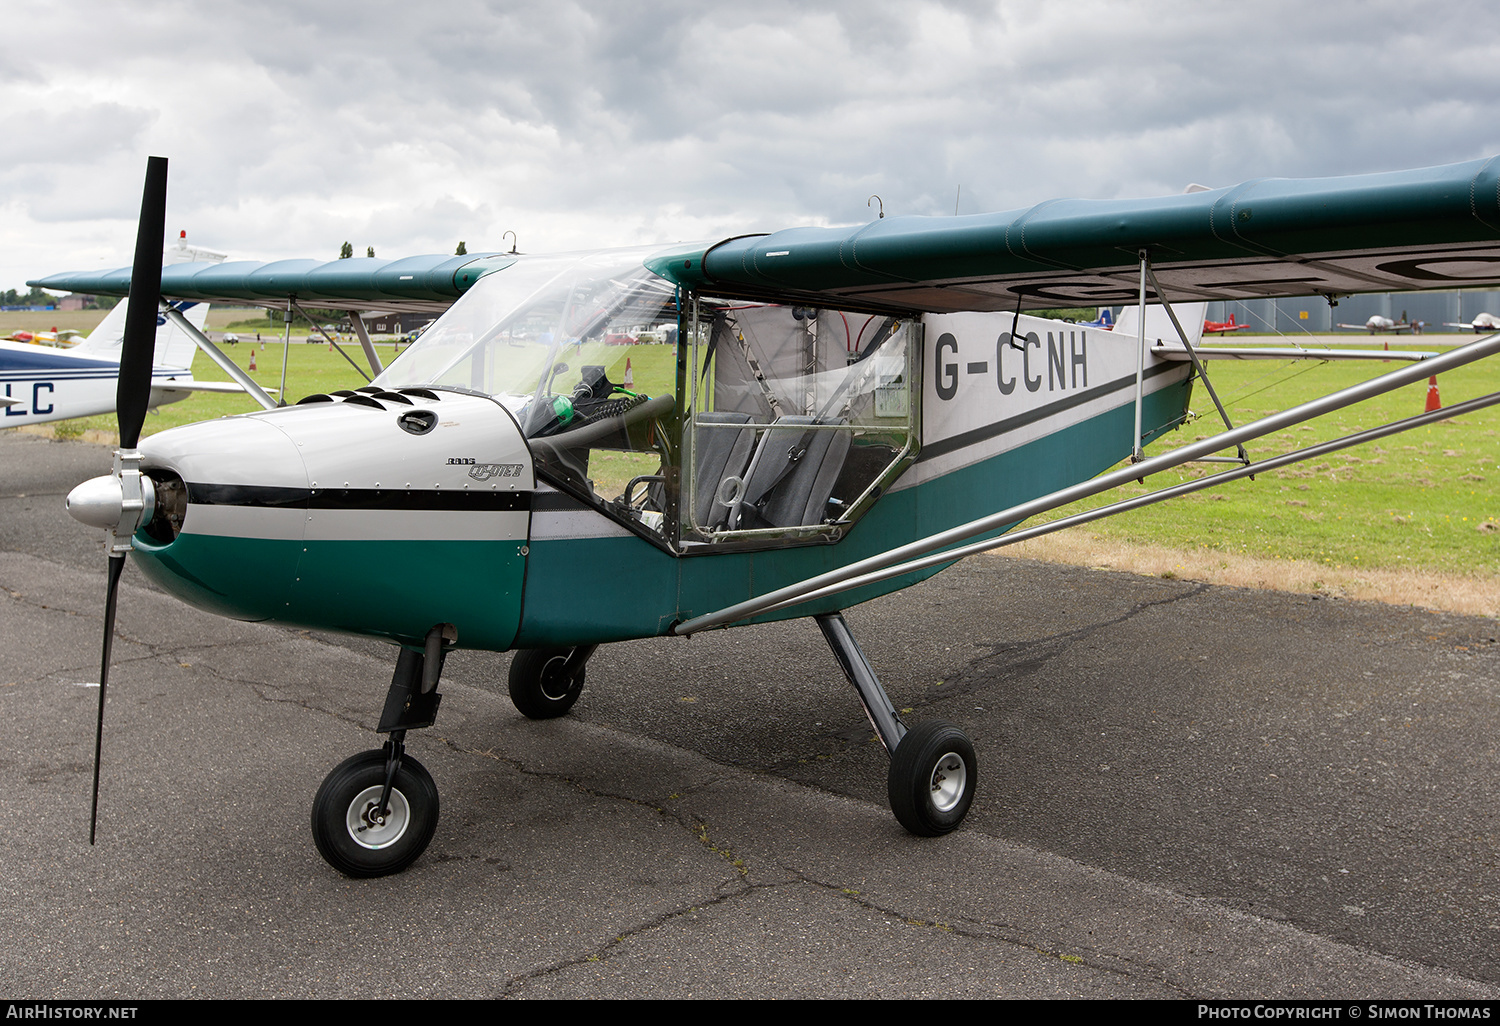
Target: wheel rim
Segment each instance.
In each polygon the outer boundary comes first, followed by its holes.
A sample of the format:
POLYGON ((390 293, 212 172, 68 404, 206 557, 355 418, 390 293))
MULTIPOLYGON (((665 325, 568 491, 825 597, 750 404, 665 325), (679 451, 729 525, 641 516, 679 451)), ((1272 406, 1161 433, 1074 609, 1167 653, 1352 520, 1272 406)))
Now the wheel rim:
POLYGON ((351 802, 346 813, 346 825, 350 837, 357 844, 366 849, 379 850, 394 844, 404 835, 411 821, 410 807, 402 792, 393 788, 389 800, 389 807, 383 822, 378 822, 375 814, 383 786, 372 786, 358 793, 351 802))
POLYGON ((554 702, 564 700, 570 691, 572 682, 562 671, 566 664, 566 657, 558 656, 548 661, 540 674, 539 689, 545 698, 554 702))
POLYGON ((930 779, 930 798, 934 806, 939 812, 946 813, 954 809, 960 802, 964 793, 967 779, 967 768, 961 756, 954 752, 948 752, 941 756, 936 763, 930 779))

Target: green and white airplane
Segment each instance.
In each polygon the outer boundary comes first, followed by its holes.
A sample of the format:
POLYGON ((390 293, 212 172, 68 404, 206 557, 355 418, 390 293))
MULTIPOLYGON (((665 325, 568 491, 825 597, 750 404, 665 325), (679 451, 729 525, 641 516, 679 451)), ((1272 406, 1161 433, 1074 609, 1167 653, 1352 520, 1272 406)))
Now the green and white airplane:
POLYGON ((1253 465, 1242 442, 1500 350, 1496 335, 1285 412, 1148 459, 1142 446, 1183 424, 1207 360, 1268 351, 1200 348, 1203 301, 1455 287, 1500 281, 1500 158, 1414 171, 1306 181, 1261 179, 1233 187, 1138 201, 1052 201, 1027 209, 972 217, 889 217, 853 228, 801 228, 698 245, 539 256, 505 254, 157 267, 166 161, 152 157, 135 270, 55 275, 30 284, 131 297, 144 311, 167 299, 441 311, 441 317, 389 367, 379 367, 370 386, 268 409, 162 432, 137 445, 149 367, 127 354, 119 385, 122 446, 112 475, 83 484, 68 499, 72 514, 107 531, 111 568, 102 679, 107 675, 116 583, 127 552, 150 578, 188 603, 228 617, 385 638, 398 653, 379 728, 391 740, 334 768, 314 800, 314 841, 330 864, 355 877, 397 872, 419 857, 435 832, 439 801, 431 776, 404 751, 405 732, 433 724, 444 654, 456 647, 515 652, 509 690, 527 717, 561 716, 578 699, 588 660, 599 644, 796 617, 815 616, 890 754, 889 795, 895 816, 917 835, 945 834, 964 820, 978 782, 974 746, 955 724, 904 724, 848 630, 839 610, 923 580, 964 555, 1056 527, 1011 530, 1031 516, 1189 460, 1220 458, 1231 470, 1059 523, 1077 522, 1289 463, 1500 400, 1498 394, 1253 465), (1113 332, 1037 318, 1028 309, 1128 304, 1113 332))

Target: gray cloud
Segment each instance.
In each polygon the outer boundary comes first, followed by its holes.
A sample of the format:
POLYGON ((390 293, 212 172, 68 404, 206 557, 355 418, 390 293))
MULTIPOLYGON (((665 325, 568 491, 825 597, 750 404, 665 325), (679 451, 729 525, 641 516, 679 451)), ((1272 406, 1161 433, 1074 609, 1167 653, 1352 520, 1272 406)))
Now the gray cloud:
POLYGON ((14 108, 43 112, 35 130, 0 142, 7 225, 0 265, 11 280, 87 265, 116 237, 128 238, 146 153, 172 157, 172 218, 201 242, 255 257, 332 253, 345 238, 384 254, 502 247, 501 233, 514 229, 531 251, 694 238, 811 223, 847 223, 872 217, 865 198, 879 192, 889 212, 951 214, 960 184, 963 212, 1017 207, 1060 195, 1111 197, 1175 192, 1191 179, 1216 186, 1255 177, 1342 174, 1456 161, 1500 150, 1500 70, 1484 51, 1500 20, 1484 3, 1145 3, 769 2, 755 7, 679 2, 448 3, 437 9, 405 3, 181 3, 73 5, 69 66, 0 64, 14 108))

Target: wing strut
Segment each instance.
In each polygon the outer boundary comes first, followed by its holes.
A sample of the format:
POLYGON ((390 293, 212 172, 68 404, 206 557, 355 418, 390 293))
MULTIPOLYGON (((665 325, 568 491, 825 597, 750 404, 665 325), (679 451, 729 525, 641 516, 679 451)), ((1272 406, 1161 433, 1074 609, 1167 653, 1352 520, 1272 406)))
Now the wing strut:
POLYGON ((162 313, 193 340, 198 347, 265 409, 275 409, 279 404, 228 357, 205 335, 187 320, 178 309, 165 302, 161 302, 158 307, 162 313))
MULTIPOLYGON (((327 333, 324 329, 311 318, 306 313, 294 300, 288 299, 289 308, 294 310, 304 318, 312 328, 325 338, 333 348, 340 353, 368 383, 372 379, 327 333)), ((372 368, 375 368, 378 375, 378 361, 373 358, 373 346, 367 351, 372 360, 372 368)), ((358 320, 359 316, 358 311, 352 311, 354 320, 358 320)), ((362 344, 366 337, 362 335, 362 344)), ((283 370, 283 387, 284 385, 284 368, 283 370)))
POLYGON ((1132 443, 1132 462, 1139 463, 1145 459, 1142 444, 1142 421, 1144 389, 1145 341, 1146 290, 1148 261, 1148 252, 1143 247, 1139 252, 1140 273, 1139 278, 1138 336, 1138 362, 1136 378, 1134 419, 1134 433, 1132 443))
POLYGON ((378 376, 384 369, 370 338, 362 316, 359 311, 350 311, 351 315, 350 320, 372 371, 378 376))
MULTIPOLYGON (((1163 307, 1170 319, 1190 357, 1197 374, 1203 382, 1227 429, 1233 431, 1233 425, 1227 412, 1211 382, 1194 346, 1189 340, 1172 307, 1154 274, 1145 250, 1142 250, 1142 267, 1163 307)), ((1247 466, 1250 462, 1242 443, 1237 448, 1238 462, 1247 466)), ((1142 332, 1144 332, 1144 309, 1141 310, 1142 332)), ((1139 447, 1139 432, 1136 439, 1139 447)))
MULTIPOLYGON (((1410 365, 1253 422, 1055 492, 771 592, 680 623, 672 629, 675 635, 685 635, 746 619, 809 599, 813 595, 825 595, 859 586, 848 582, 930 553, 937 554, 929 565, 954 560, 965 553, 959 550, 940 551, 979 535, 1004 529, 1039 514, 1202 457, 1247 440, 1262 437, 1422 379, 1500 353, 1500 332, 1421 363, 1410 365)), ((1265 466, 1251 465, 1222 475, 1262 472, 1265 466)), ((1451 416, 1458 406, 1439 411, 1451 416)))
POLYGON ((999 538, 989 539, 889 567, 777 604, 766 612, 872 584, 964 557, 1022 542, 1067 528, 1081 525, 1243 478, 1277 469, 1443 420, 1500 404, 1500 391, 1489 395, 1302 449, 1235 468, 1023 530, 1010 532, 999 538))

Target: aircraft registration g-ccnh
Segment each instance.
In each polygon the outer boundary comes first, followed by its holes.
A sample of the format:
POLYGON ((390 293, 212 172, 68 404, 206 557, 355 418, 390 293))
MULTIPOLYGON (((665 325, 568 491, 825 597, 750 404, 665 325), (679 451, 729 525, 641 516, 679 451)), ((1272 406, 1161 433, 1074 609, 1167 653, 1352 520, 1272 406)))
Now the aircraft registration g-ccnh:
POLYGON ((430 774, 403 749, 407 732, 435 722, 444 655, 455 648, 516 650, 508 683, 517 708, 533 719, 564 714, 579 696, 588 660, 599 644, 804 616, 815 617, 890 754, 889 798, 897 820, 917 835, 945 834, 964 820, 978 781, 974 748, 959 726, 937 721, 904 724, 848 630, 840 610, 918 582, 964 555, 1500 402, 1499 393, 1252 464, 1242 443, 1500 350, 1500 336, 1491 336, 1258 421, 1225 431, 1148 459, 1141 447, 1185 422, 1196 383, 1213 397, 1207 360, 1265 355, 1266 350, 1201 348, 1202 301, 1458 287, 1500 281, 1500 157, 1430 169, 1316 180, 1260 179, 1229 188, 1132 201, 1054 201, 1019 211, 963 217, 890 217, 853 228, 801 228, 698 245, 563 254, 177 265, 158 272, 166 161, 151 158, 134 271, 56 275, 30 284, 131 297, 143 315, 166 300, 445 311, 411 348, 359 389, 309 397, 286 407, 259 393, 265 411, 167 430, 137 444, 150 371, 149 330, 127 335, 119 385, 121 440, 113 474, 81 485, 68 499, 74 516, 106 529, 110 566, 101 686, 107 677, 117 583, 126 552, 151 579, 186 602, 228 617, 380 637, 399 647, 378 730, 390 740, 335 767, 320 788, 311 811, 316 847, 335 868, 354 876, 395 873, 419 857, 436 830, 439 797, 430 774), (1192 459, 1226 460, 1226 471, 1038 528, 1011 530, 1031 516, 1192 459), (1041 319, 1027 310, 1135 303, 1112 332, 1041 319), (645 364, 660 368, 653 388, 631 388, 626 377, 645 364))

